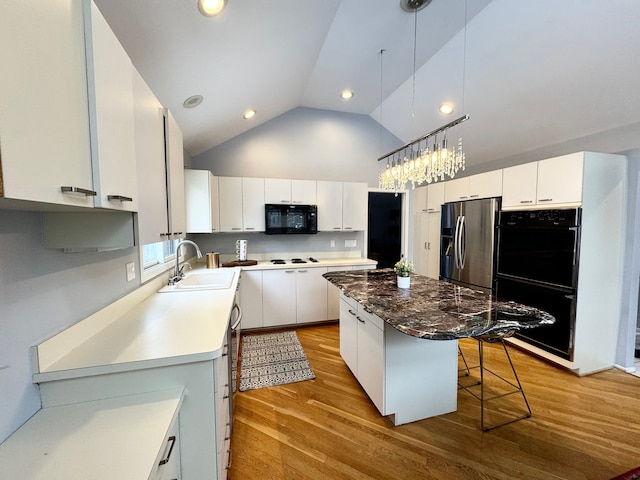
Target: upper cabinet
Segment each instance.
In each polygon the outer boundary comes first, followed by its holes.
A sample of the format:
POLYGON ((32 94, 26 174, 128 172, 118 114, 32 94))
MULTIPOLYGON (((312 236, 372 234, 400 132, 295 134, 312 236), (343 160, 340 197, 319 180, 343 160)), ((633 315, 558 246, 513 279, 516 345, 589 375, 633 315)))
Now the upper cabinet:
POLYGON ((184 164, 183 135, 181 130, 170 111, 164 108, 165 132, 165 159, 167 175, 168 215, 168 230, 165 234, 171 239, 175 239, 184 237, 186 232, 186 216, 185 201, 184 178, 184 164))
POLYGON ((565 204, 580 204, 582 200, 584 160, 585 156, 584 151, 572 154, 516 166, 504 169, 502 209, 512 209, 533 206, 538 206, 565 204))
POLYGON ((367 183, 349 182, 317 181, 318 227, 318 231, 362 231, 367 229, 368 215, 368 190, 367 183))
POLYGON ((502 169, 452 180, 444 183, 444 200, 446 203, 450 202, 470 200, 482 198, 498 197, 502 195, 502 169))
POLYGON ((458 178, 444 182, 444 199, 445 203, 469 200, 469 177, 465 177, 463 178, 458 178))
POLYGON ((428 186, 424 186, 413 189, 413 198, 414 214, 422 213, 426 213, 428 210, 428 186))
POLYGON ((242 178, 242 215, 243 231, 250 231, 265 232, 265 186, 264 179, 260 178, 242 178))
POLYGON ((218 201, 218 178, 212 175, 211 171, 205 170, 185 170, 184 174, 185 178, 185 194, 187 221, 187 233, 215 233, 220 231, 219 210, 218 201))
POLYGON ((264 211, 265 195, 264 179, 260 178, 218 177, 220 228, 220 232, 240 232, 244 231, 255 232, 265 231, 265 215, 264 211))
POLYGON ((317 199, 316 194, 316 180, 299 180, 266 178, 264 181, 265 194, 264 201, 265 204, 306 204, 311 205, 316 204, 317 199))
POLYGON ((0 77, 0 196, 10 199, 85 207, 97 207, 130 211, 137 210, 137 188, 135 158, 132 69, 131 62, 95 5, 91 1, 73 2, 68 0, 52 2, 35 9, 27 2, 3 2, 0 6, 0 63, 4 71, 0 77))
POLYGON ((440 211, 442 204, 445 203, 444 197, 445 193, 445 184, 440 182, 431 184, 427 188, 427 211, 431 213, 440 211))

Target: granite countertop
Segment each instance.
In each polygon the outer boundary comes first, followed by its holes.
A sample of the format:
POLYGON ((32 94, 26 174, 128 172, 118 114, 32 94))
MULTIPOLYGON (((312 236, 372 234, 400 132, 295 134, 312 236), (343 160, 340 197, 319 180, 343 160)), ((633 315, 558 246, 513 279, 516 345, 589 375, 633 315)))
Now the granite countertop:
POLYGON ((470 337, 507 337, 519 330, 554 323, 556 319, 547 312, 525 305, 493 299, 490 295, 450 283, 436 280, 420 275, 411 275, 411 287, 407 289, 398 289, 395 274, 392 269, 378 269, 347 272, 330 272, 322 275, 330 282, 336 286, 347 296, 352 298, 368 311, 380 317, 387 323, 401 332, 416 337, 435 340, 449 340, 470 337))

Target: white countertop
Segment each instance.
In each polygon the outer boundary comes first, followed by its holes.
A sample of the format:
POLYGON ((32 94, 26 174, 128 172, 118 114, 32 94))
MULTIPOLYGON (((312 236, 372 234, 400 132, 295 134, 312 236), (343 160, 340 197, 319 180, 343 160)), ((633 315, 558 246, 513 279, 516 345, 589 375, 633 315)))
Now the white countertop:
POLYGON ((182 391, 169 390, 150 393, 41 409, 26 423, 0 446, 0 463, 2 467, 2 478, 38 480, 89 479, 101 480, 126 479, 146 479, 156 467, 158 456, 164 448, 163 440, 179 411, 182 400, 182 391))
POLYGON ((274 264, 269 260, 258 260, 258 264, 253 266, 245 266, 239 267, 243 270, 267 270, 301 268, 340 267, 341 266, 369 266, 378 264, 375 260, 360 257, 344 258, 329 258, 315 257, 319 262, 313 262, 309 261, 308 256, 304 257, 300 255, 294 256, 286 256, 278 257, 274 254, 273 258, 281 258, 287 262, 284 264, 274 264), (290 260, 297 257, 307 261, 306 263, 291 263, 290 260))
POLYGON ((222 354, 229 317, 235 298, 236 289, 239 279, 240 269, 235 268, 231 288, 216 290, 200 290, 153 294, 109 324, 102 330, 68 352, 58 360, 34 375, 34 382, 40 382, 156 367, 214 359, 222 354))

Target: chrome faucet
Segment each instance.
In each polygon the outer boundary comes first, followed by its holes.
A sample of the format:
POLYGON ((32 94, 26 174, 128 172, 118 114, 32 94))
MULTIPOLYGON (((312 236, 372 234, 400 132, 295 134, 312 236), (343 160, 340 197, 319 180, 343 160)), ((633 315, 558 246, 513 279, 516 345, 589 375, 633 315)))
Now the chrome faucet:
MULTIPOLYGON (((179 259, 180 247, 184 244, 190 244, 194 246, 196 250, 197 254, 197 258, 202 258, 202 254, 198 246, 194 241, 186 240, 182 240, 177 244, 175 254, 175 262, 174 275, 169 280, 169 285, 173 285, 179 281, 184 277, 183 269, 179 268, 179 259)), ((184 264, 187 265, 188 263, 184 264)))

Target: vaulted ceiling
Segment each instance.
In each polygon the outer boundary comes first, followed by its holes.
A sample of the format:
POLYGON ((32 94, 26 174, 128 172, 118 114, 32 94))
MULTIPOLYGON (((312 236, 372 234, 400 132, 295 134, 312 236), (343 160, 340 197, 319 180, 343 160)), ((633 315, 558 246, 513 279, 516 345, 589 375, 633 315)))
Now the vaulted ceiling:
POLYGON ((163 104, 171 109, 184 132, 185 148, 192 157, 298 106, 370 115, 403 141, 409 141, 467 112, 472 118, 459 127, 470 164, 487 162, 611 132, 625 132, 606 144, 607 151, 628 149, 630 133, 640 142, 640 2, 633 0, 434 0, 416 15, 400 9, 399 0, 231 0, 221 15, 210 19, 199 14, 195 0, 95 0, 138 69, 163 104), (200 93, 205 99, 197 108, 185 109, 182 105, 188 97, 200 93), (437 112, 439 103, 452 102, 457 110, 450 118, 437 112), (344 89, 352 89, 356 95, 347 102, 338 95, 344 89), (242 118, 243 112, 251 107, 258 113, 250 122, 242 118), (414 75, 414 32, 417 25, 414 75))

